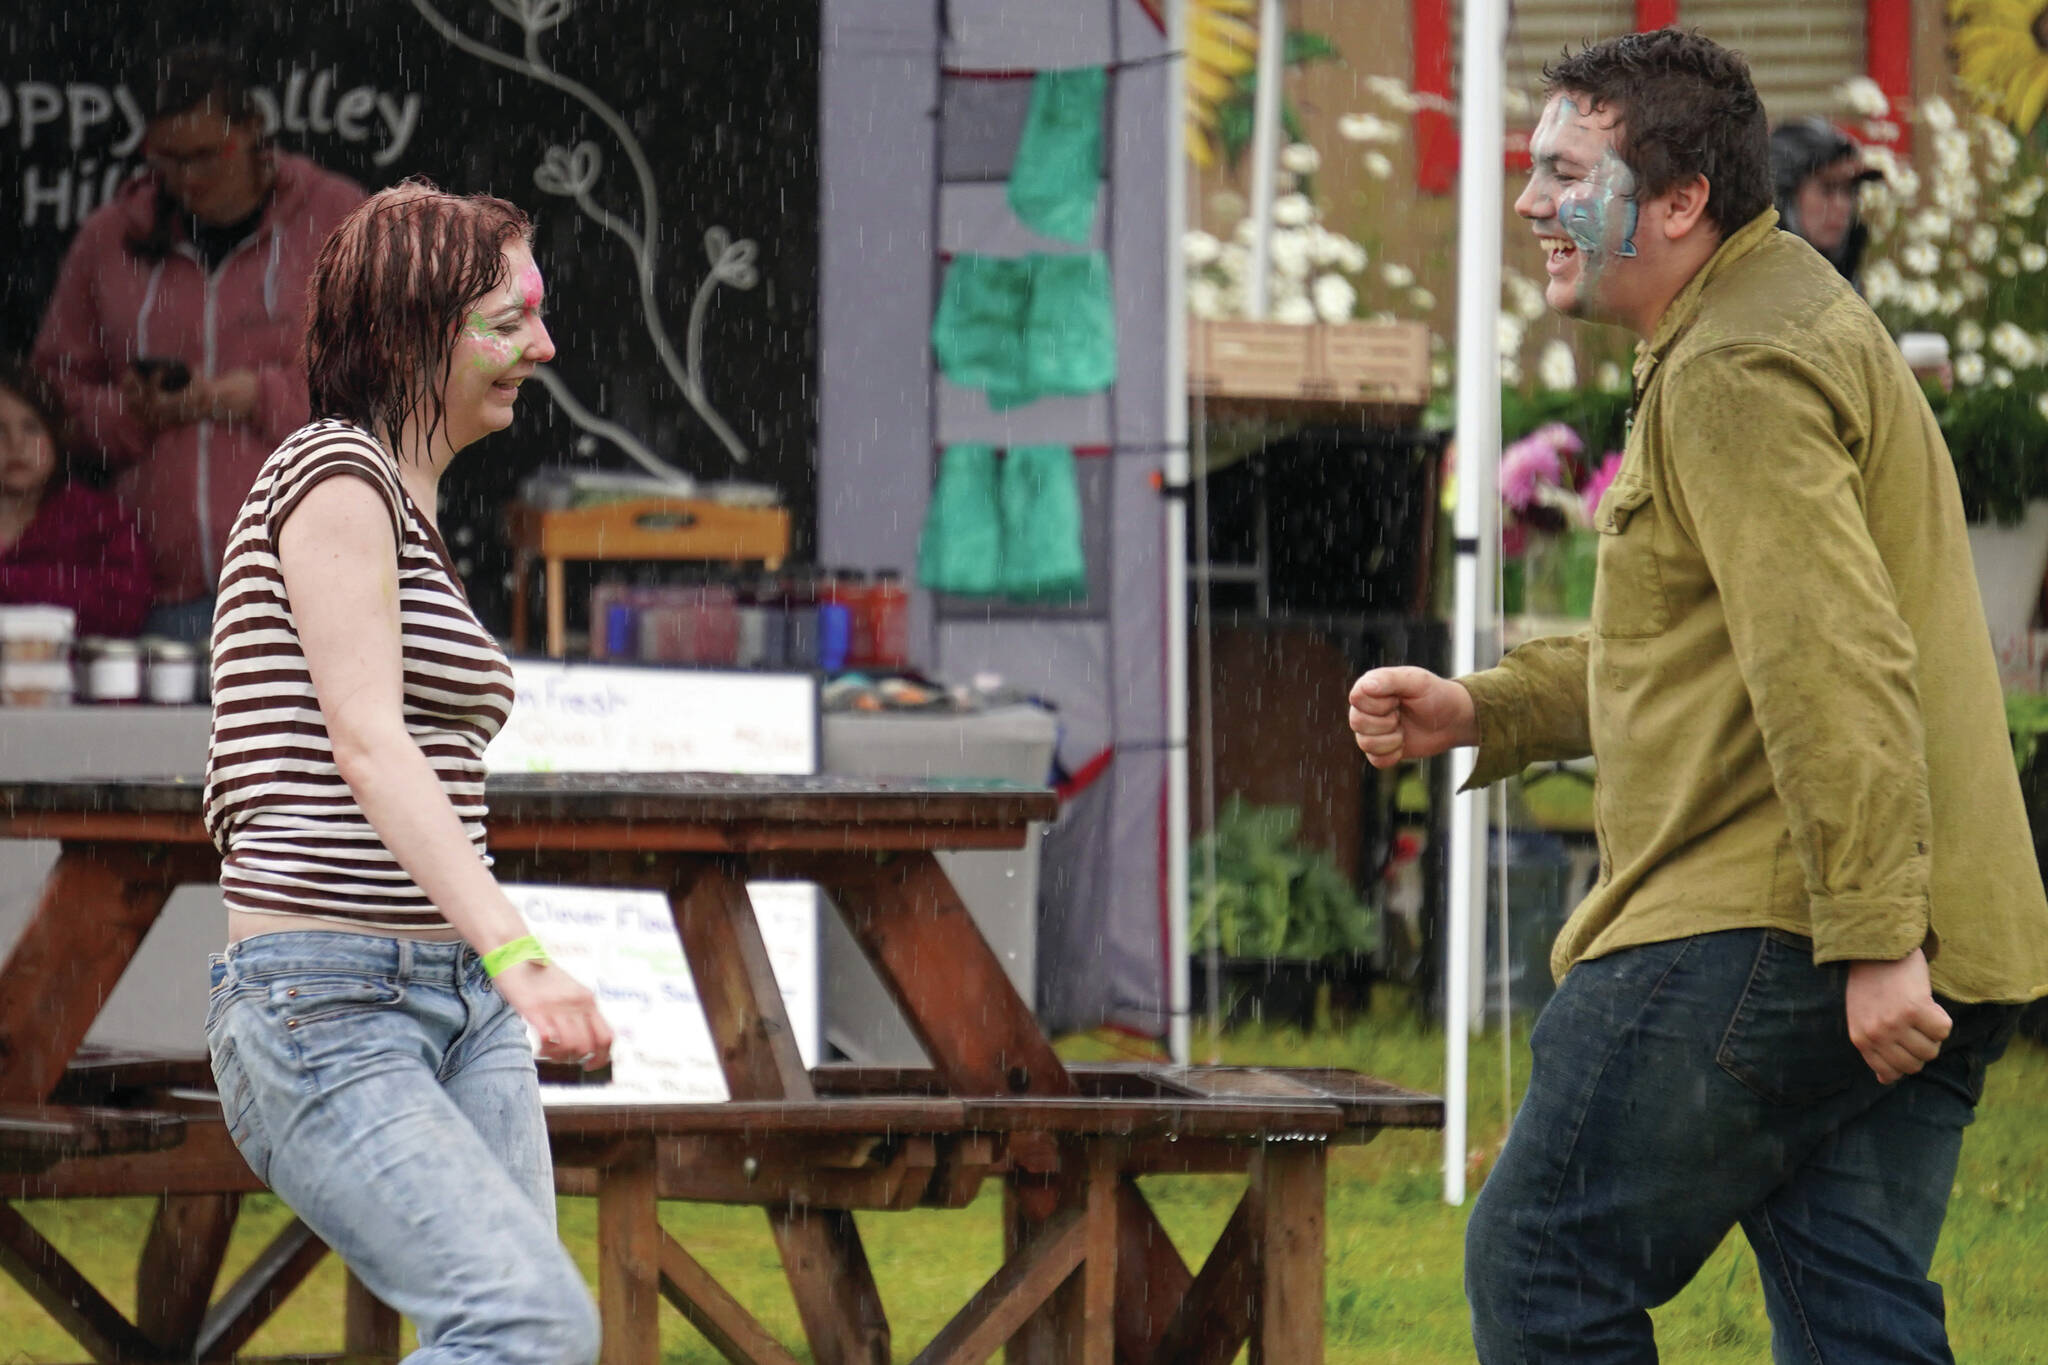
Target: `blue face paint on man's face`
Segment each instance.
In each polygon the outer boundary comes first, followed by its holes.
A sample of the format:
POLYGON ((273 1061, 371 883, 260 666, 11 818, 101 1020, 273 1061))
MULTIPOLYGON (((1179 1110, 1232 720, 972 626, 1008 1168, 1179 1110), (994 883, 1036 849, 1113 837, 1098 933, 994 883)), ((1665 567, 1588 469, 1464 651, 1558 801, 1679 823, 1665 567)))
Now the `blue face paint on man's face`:
POLYGON ((1636 235, 1640 220, 1636 175, 1613 149, 1615 118, 1605 110, 1583 111, 1568 93, 1552 96, 1531 139, 1532 174, 1515 210, 1533 223, 1549 252, 1548 271, 1552 283, 1546 294, 1553 307, 1571 315, 1600 316, 1599 300, 1611 264, 1638 256, 1636 235))

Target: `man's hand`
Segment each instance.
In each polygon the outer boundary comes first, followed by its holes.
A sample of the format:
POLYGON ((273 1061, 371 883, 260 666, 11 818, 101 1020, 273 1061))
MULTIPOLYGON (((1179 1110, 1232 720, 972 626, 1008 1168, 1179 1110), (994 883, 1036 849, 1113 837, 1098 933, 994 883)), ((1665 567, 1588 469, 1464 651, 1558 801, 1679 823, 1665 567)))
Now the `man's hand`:
POLYGON ((209 379, 196 376, 184 387, 170 393, 131 370, 122 376, 120 387, 122 408, 152 434, 201 421, 242 421, 253 417, 259 397, 259 380, 254 370, 240 369, 209 379))
POLYGON ((1475 710, 1470 693, 1461 685, 1420 668, 1401 666, 1369 670, 1354 683, 1349 695, 1349 724, 1359 747, 1375 767, 1388 768, 1406 759, 1430 757, 1454 747, 1478 744, 1479 736, 1475 710))
POLYGON ((1880 1083, 1888 1085, 1918 1072, 1938 1055, 1953 1026, 1949 1015, 1933 1000, 1927 963, 1922 950, 1918 948, 1897 961, 1857 961, 1850 964, 1846 998, 1846 1014, 1851 1039, 1880 1083))

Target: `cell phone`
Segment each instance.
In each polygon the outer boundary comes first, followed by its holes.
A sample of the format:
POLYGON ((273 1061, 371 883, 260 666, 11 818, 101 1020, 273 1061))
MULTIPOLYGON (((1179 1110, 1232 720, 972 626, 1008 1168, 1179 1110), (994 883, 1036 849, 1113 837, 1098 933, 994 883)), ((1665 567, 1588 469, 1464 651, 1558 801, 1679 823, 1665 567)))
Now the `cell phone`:
POLYGON ((131 361, 131 367, 142 380, 165 393, 176 393, 188 387, 191 381, 191 372, 187 362, 175 357, 153 356, 140 356, 131 361))

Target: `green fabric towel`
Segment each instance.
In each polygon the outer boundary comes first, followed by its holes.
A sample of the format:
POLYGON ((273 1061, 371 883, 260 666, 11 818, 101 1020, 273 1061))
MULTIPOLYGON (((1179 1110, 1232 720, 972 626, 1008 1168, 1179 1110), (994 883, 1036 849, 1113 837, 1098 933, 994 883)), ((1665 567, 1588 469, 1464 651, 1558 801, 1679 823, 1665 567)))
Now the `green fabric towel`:
POLYGON ((934 592, 984 597, 1002 590, 1003 527, 1000 511, 999 474, 995 447, 986 444, 966 443, 949 446, 942 454, 940 469, 919 543, 918 583, 934 592))
POLYGON ((1095 217, 1102 166, 1102 124, 1106 75, 1102 67, 1039 71, 1034 80, 1032 100, 1008 182, 1008 203, 1019 219, 1042 235, 1078 244, 1086 243, 1095 217))
POLYGON ((968 253, 955 257, 946 274, 932 330, 933 350, 944 373, 953 384, 985 390, 992 409, 1006 410, 1046 397, 1098 393, 1115 381, 1116 365, 1114 306, 1107 258, 1100 252, 997 257, 968 253))
POLYGON ((1082 513, 1073 452, 1068 446, 1040 445, 1013 447, 1004 459, 1001 477, 1003 593, 1014 600, 1033 602, 1068 601, 1087 596, 1088 586, 1083 541, 1082 513))

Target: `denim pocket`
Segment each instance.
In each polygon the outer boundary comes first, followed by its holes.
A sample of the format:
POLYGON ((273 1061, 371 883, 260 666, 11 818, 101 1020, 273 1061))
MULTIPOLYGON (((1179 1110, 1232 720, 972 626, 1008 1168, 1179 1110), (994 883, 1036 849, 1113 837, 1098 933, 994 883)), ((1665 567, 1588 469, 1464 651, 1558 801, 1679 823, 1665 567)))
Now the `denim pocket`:
POLYGON ((253 1088, 242 1063, 233 1037, 222 1036, 211 1040, 211 1064, 225 1125, 232 1141, 259 1181, 267 1184, 270 1153, 256 1120, 253 1088))
POLYGON ((1715 1056, 1720 1068, 1766 1103, 1786 1106, 1811 1104, 1843 1092, 1868 1072, 1849 1037, 1845 1009, 1847 964, 1814 965, 1810 940, 1775 929, 1761 931, 1751 973, 1715 1056))
POLYGON ((396 1005, 403 999, 403 991, 392 979, 355 973, 309 972, 275 976, 266 983, 270 1005, 289 1030, 297 1030, 396 1005))

